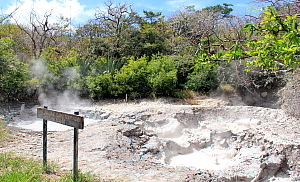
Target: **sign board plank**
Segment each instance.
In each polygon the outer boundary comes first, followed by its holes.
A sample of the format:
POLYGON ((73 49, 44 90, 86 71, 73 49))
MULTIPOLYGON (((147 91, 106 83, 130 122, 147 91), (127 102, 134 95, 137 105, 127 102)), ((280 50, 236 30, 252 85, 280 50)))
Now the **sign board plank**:
POLYGON ((43 108, 37 108, 37 117, 40 118, 59 123, 69 126, 74 127, 78 129, 83 129, 84 127, 84 117, 72 114, 70 114, 53 110, 51 110, 43 108))

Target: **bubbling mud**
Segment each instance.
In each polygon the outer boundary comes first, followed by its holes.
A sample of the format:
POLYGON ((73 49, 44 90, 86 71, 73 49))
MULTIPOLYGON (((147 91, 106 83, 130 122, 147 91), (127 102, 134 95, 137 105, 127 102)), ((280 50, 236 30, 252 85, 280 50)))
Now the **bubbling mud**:
POLYGON ((163 161, 170 166, 185 166, 209 170, 222 170, 237 163, 241 160, 239 156, 243 155, 240 150, 231 145, 236 137, 241 132, 248 130, 252 127, 255 127, 261 123, 259 119, 244 118, 224 123, 222 120, 212 120, 184 122, 180 121, 181 116, 177 118, 168 118, 160 120, 150 121, 143 123, 142 126, 146 132, 155 133, 161 140, 165 141, 164 152, 164 157, 163 161))

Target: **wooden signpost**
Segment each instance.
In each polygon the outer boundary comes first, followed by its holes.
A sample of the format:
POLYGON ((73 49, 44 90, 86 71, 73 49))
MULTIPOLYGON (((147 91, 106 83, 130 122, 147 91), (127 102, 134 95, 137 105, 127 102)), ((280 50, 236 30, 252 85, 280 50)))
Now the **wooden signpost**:
POLYGON ((82 116, 78 116, 80 112, 74 112, 74 114, 70 114, 62 112, 47 109, 46 105, 44 108, 37 108, 37 117, 43 119, 43 166, 47 168, 47 120, 53 121, 62 124, 69 126, 74 127, 74 147, 73 164, 73 168, 74 182, 76 182, 78 177, 78 129, 83 129, 84 127, 84 119, 82 116))

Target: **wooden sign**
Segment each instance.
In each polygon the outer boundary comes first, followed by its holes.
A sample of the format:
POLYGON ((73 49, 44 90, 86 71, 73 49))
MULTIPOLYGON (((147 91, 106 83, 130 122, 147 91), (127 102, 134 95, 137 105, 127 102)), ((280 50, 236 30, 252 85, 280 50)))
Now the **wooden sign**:
POLYGON ((79 129, 83 129, 84 127, 84 117, 73 114, 70 114, 53 110, 51 110, 44 108, 37 108, 37 117, 40 118, 47 120, 52 121, 63 124, 69 126, 79 129))
POLYGON ((47 109, 46 105, 44 108, 37 108, 37 117, 43 119, 43 165, 47 170, 47 120, 53 121, 59 123, 69 126, 74 127, 74 145, 73 166, 73 182, 77 182, 78 178, 78 129, 83 129, 84 127, 84 119, 82 116, 78 116, 80 112, 74 112, 74 114, 70 114, 62 112, 47 109))

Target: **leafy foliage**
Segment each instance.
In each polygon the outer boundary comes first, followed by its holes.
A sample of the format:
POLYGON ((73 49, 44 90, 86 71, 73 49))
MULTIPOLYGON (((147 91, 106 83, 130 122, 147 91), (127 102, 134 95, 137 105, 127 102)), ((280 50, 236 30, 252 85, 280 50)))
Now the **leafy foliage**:
POLYGON ((186 84, 185 89, 189 90, 193 90, 203 92, 209 92, 217 88, 218 86, 218 82, 216 69, 220 62, 219 59, 221 55, 219 53, 211 55, 207 46, 207 40, 204 40, 202 44, 200 46, 199 44, 199 49, 196 54, 196 58, 195 60, 196 64, 193 68, 193 72, 188 76, 188 80, 186 84))
POLYGON ((212 70, 208 70, 203 67, 196 67, 193 72, 188 76, 188 80, 185 86, 185 89, 197 91, 203 93, 208 93, 214 90, 218 87, 218 82, 217 73, 214 69, 212 70))
MULTIPOLYGON (((284 18, 278 15, 274 7, 266 7, 266 11, 262 15, 262 21, 254 23, 247 23, 243 30, 249 33, 249 39, 242 44, 235 44, 228 50, 213 50, 210 44, 210 39, 203 39, 198 49, 195 69, 206 77, 215 75, 213 73, 216 69, 223 70, 218 68, 220 65, 224 66, 223 62, 227 62, 243 60, 245 63, 246 71, 257 70, 265 72, 271 72, 282 69, 291 69, 289 68, 297 69, 299 65, 300 46, 299 23, 298 15, 291 16, 289 15, 285 16, 284 18)), ((201 76, 193 72, 194 77, 190 77, 188 82, 193 89, 195 89, 196 83, 201 83, 201 76), (198 81, 192 82, 192 78, 196 80, 198 75, 198 81)), ((215 81, 211 88, 218 83, 216 79, 211 79, 214 77, 209 77, 209 81, 215 81)), ((243 68, 243 63, 239 65, 243 68)), ((267 74, 264 77, 268 78, 267 74)))
POLYGON ((91 97, 94 98, 102 98, 110 95, 110 91, 113 83, 112 80, 112 76, 109 74, 102 74, 95 77, 89 76, 86 79, 86 83, 88 87, 90 94, 91 97))
POLYGON ((250 35, 260 36, 248 41, 245 45, 248 49, 244 52, 248 56, 253 57, 252 60, 247 62, 248 70, 259 67, 263 70, 277 70, 283 67, 296 69, 299 65, 300 46, 300 31, 299 26, 298 15, 296 14, 293 16, 288 15, 284 18, 280 17, 277 13, 274 7, 266 7, 266 12, 264 12, 263 17, 263 21, 254 24, 250 23, 245 25, 245 31, 249 31, 250 35))
POLYGON ((141 95, 146 93, 149 89, 146 79, 147 77, 147 71, 146 69, 147 65, 147 61, 146 57, 143 57, 135 61, 134 59, 129 59, 127 64, 118 72, 117 72, 115 76, 115 80, 117 84, 120 88, 122 94, 124 94, 132 92, 136 92, 141 94, 141 95))
POLYGON ((146 68, 148 73, 147 80, 148 85, 151 89, 151 92, 152 96, 159 95, 172 95, 172 93, 176 87, 177 81, 177 70, 173 60, 165 56, 163 57, 159 56, 155 56, 148 64, 146 68))
POLYGON ((23 62, 15 57, 12 50, 13 42, 10 38, 1 38, 0 41, 0 74, 1 78, 0 89, 0 97, 2 100, 5 99, 10 99, 10 97, 20 97, 20 98, 26 95, 26 92, 24 92, 26 89, 26 83, 27 77, 26 73, 28 72, 28 65, 23 62))
POLYGON ((230 17, 230 13, 234 10, 233 9, 229 7, 234 5, 231 4, 223 3, 223 5, 218 4, 218 5, 206 7, 207 8, 203 8, 203 10, 206 10, 217 13, 218 15, 216 16, 222 18, 225 17, 230 17))
POLYGON ((172 95, 173 92, 177 85, 177 68, 175 62, 171 59, 165 56, 160 56, 156 55, 149 61, 145 56, 137 60, 129 59, 127 64, 123 66, 120 70, 115 72, 115 74, 101 74, 96 77, 87 76, 87 84, 91 93, 91 96, 95 98, 101 98, 107 96, 119 96, 127 94, 135 98, 139 96, 148 96, 150 95, 154 97, 157 95, 172 95))
POLYGON ((6 21, 0 24, 0 66, 2 82, 0 84, 0 94, 1 100, 14 97, 20 98, 28 93, 29 89, 31 94, 40 89, 44 90, 51 89, 62 91, 67 90, 77 90, 83 95, 88 95, 94 98, 113 97, 122 97, 126 95, 130 98, 146 97, 150 96, 155 97, 160 95, 173 96, 185 89, 200 92, 209 92, 217 88, 220 84, 233 83, 238 79, 245 82, 245 69, 249 71, 255 69, 266 73, 289 68, 297 69, 299 67, 300 41, 298 15, 291 13, 283 17, 277 12, 284 12, 284 6, 276 7, 267 7, 262 15, 256 21, 231 15, 232 9, 231 4, 215 5, 198 10, 193 6, 189 6, 175 13, 166 21, 161 12, 144 11, 144 17, 133 11, 130 4, 124 3, 117 3, 108 1, 104 3, 104 8, 96 10, 94 19, 90 20, 84 25, 77 28, 75 33, 67 29, 67 20, 60 16, 57 24, 48 24, 51 13, 46 13, 39 22, 39 17, 34 13, 30 15, 37 23, 33 21, 29 22, 30 26, 10 24, 6 21), (225 73, 229 64, 236 67, 235 74, 225 73), (242 25, 247 21, 242 32, 242 25))

